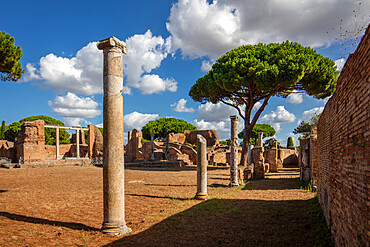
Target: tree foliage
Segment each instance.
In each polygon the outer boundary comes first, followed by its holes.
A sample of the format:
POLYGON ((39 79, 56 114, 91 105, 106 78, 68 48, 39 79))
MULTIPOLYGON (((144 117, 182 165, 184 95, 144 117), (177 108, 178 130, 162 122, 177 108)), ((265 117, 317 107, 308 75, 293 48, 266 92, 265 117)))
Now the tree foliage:
POLYGON ((181 133, 185 131, 186 130, 197 130, 197 128, 191 124, 185 121, 185 120, 173 118, 159 118, 159 119, 148 122, 147 124, 142 127, 143 138, 149 140, 151 139, 151 132, 154 132, 154 139, 161 138, 165 138, 168 134, 173 133, 181 133))
MULTIPOLYGON (((250 143, 250 145, 252 140, 253 142, 252 146, 253 144, 254 146, 257 142, 258 136, 258 132, 263 132, 263 138, 274 136, 276 133, 275 129, 271 126, 268 124, 262 124, 256 123, 252 130, 250 143)), ((244 130, 242 130, 238 135, 239 138, 242 139, 244 135, 244 130)))
POLYGON ((279 149, 280 143, 274 138, 270 138, 264 141, 264 146, 265 150, 268 150, 274 147, 275 147, 275 143, 277 142, 278 146, 279 149))
POLYGON ((287 142, 287 147, 294 147, 293 137, 292 139, 292 137, 288 137, 287 142))
MULTIPOLYGON (((38 120, 43 120, 46 124, 59 125, 64 126, 64 123, 61 121, 48 116, 42 115, 35 115, 37 116, 33 116, 27 117, 22 119, 17 122, 14 122, 8 126, 7 130, 5 132, 5 139, 9 141, 13 141, 14 142, 18 136, 19 132, 21 129, 21 125, 25 122, 30 122, 38 120)), ((55 145, 56 141, 56 129, 49 128, 45 128, 45 144, 48 145, 55 145)), ((61 144, 69 143, 69 139, 70 137, 69 133, 65 130, 64 129, 60 129, 59 134, 59 139, 61 144)))
POLYGON ((312 132, 312 129, 316 127, 318 124, 319 119, 321 115, 321 113, 312 117, 309 123, 302 121, 293 131, 294 134, 303 134, 304 138, 305 137, 309 136, 312 132))
POLYGON ((0 140, 4 140, 4 135, 6 128, 5 122, 3 119, 2 124, 0 128, 0 140))
POLYGON ((295 134, 303 134, 304 137, 307 137, 311 132, 311 125, 308 123, 304 121, 302 121, 299 125, 299 126, 294 129, 293 132, 295 134))
POLYGON ((24 72, 19 61, 23 55, 21 47, 16 47, 14 44, 14 38, 10 34, 3 32, 5 31, 0 31, 0 73, 2 81, 16 81, 21 78, 21 76, 24 72))
POLYGON ((209 72, 197 80, 188 93, 194 100, 202 103, 209 102, 215 103, 222 102, 236 108, 244 121, 244 130, 242 156, 241 164, 246 164, 247 146, 249 142, 253 128, 268 102, 271 97, 276 95, 286 97, 294 90, 304 92, 317 98, 324 98, 331 95, 334 91, 338 74, 334 62, 328 58, 324 57, 309 47, 304 47, 297 43, 287 41, 280 44, 276 43, 251 45, 242 46, 232 50, 220 57, 209 72), (251 114, 255 103, 262 101, 261 107, 256 112, 252 118, 251 114))

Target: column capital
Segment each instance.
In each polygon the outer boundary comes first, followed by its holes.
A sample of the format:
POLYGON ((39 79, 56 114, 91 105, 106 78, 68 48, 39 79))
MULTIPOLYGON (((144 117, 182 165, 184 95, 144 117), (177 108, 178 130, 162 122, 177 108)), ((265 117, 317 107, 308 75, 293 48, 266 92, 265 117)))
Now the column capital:
POLYGON ((230 116, 230 119, 233 120, 237 120, 238 118, 238 116, 237 115, 234 115, 230 116))
POLYGON ((120 49, 125 54, 127 54, 127 48, 126 44, 113 36, 99 41, 97 42, 97 46, 99 50, 103 50, 108 47, 116 47, 120 49))

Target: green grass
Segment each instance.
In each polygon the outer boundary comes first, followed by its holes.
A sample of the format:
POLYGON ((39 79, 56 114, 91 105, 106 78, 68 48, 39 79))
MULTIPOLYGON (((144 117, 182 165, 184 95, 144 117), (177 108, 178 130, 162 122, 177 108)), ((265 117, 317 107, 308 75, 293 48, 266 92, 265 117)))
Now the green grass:
POLYGON ((331 235, 331 232, 326 223, 325 217, 324 216, 323 211, 316 195, 315 197, 309 200, 309 204, 307 212, 306 212, 309 218, 312 228, 312 233, 314 242, 314 246, 321 247, 334 247, 335 245, 331 235))

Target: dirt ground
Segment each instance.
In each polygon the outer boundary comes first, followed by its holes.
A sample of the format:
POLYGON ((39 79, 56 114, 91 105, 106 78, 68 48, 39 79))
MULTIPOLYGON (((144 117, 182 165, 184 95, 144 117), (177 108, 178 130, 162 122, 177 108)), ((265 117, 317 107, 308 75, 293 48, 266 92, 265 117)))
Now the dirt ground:
POLYGON ((125 196, 126 223, 134 231, 130 235, 118 237, 104 235, 99 230, 103 221, 102 168, 96 167, 80 167, 76 166, 20 169, 0 169, 0 246, 312 246, 310 231, 311 227, 305 212, 308 202, 315 194, 298 189, 297 180, 298 173, 288 169, 282 173, 272 173, 266 179, 251 181, 245 186, 231 188, 227 186, 229 178, 229 169, 208 169, 208 192, 210 199, 204 202, 192 199, 196 192, 196 169, 135 168, 125 169, 125 196))

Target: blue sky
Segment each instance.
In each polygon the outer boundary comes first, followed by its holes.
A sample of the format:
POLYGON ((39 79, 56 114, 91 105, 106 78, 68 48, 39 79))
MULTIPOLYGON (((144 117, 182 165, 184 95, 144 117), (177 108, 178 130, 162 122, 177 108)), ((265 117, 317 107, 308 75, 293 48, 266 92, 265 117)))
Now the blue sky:
MULTIPOLYGON (((43 114, 62 120, 67 125, 86 125, 90 123, 98 125, 102 123, 102 53, 96 47, 96 41, 113 35, 128 45, 128 54, 124 56, 124 106, 125 132, 142 126, 149 121, 157 118, 170 116, 183 119, 195 125, 200 129, 216 129, 221 140, 229 137, 230 125, 229 116, 235 114, 234 110, 224 105, 201 104, 193 101, 188 95, 188 91, 198 78, 203 76, 217 58, 229 50, 244 44, 279 42, 287 40, 298 42, 311 47, 334 60, 340 69, 349 53, 343 47, 343 41, 337 42, 342 29, 351 31, 357 26, 367 26, 369 20, 370 4, 366 1, 339 0, 289 1, 265 0, 226 0, 213 1, 199 0, 167 0, 155 1, 149 0, 127 1, 4 1, 0 10, 0 30, 10 33, 23 50, 22 65, 26 72, 19 82, 0 82, 0 121, 5 120, 7 125, 28 116, 43 114)), ((306 120, 323 109, 327 100, 318 100, 303 94, 295 94, 287 99, 275 97, 270 100, 259 121, 271 124, 277 131, 276 138, 285 146, 288 135, 293 137, 297 145, 298 138, 291 133, 301 120, 306 120)), ((357 37, 363 33, 355 31, 357 37)))

